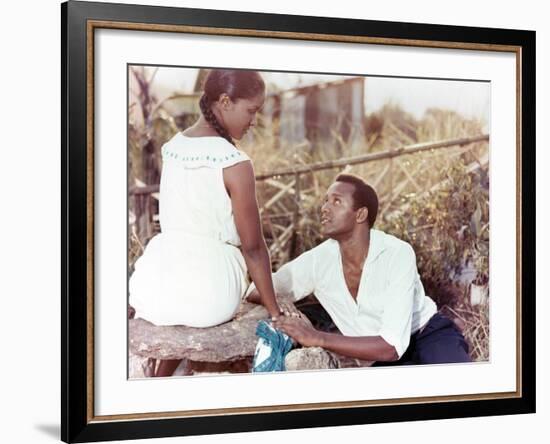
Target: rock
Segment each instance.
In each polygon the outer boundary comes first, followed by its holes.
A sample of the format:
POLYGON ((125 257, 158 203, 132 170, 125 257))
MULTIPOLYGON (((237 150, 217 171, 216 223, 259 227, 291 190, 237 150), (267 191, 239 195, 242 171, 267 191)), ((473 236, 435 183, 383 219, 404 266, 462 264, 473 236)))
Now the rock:
POLYGON ((352 368, 365 367, 369 367, 373 365, 375 361, 368 361, 350 357, 345 356, 332 352, 331 353, 338 364, 338 368, 352 368))
POLYGON ((307 347, 303 348, 295 349, 289 352, 285 358, 285 362, 286 370, 292 371, 293 370, 333 369, 338 367, 338 365, 334 358, 330 353, 319 347, 307 347))
POLYGON ((470 286, 470 302, 472 306, 474 306, 486 303, 488 298, 488 285, 479 285, 472 283, 470 286))
POLYGON ((182 326, 156 326, 142 319, 129 319, 129 340, 130 356, 133 354, 143 358, 168 359, 188 359, 192 361, 213 362, 229 362, 242 360, 253 356, 258 338, 254 335, 258 321, 269 317, 266 309, 260 305, 243 302, 238 313, 232 321, 211 328, 194 328, 182 326))
POLYGON ((174 372, 172 376, 208 375, 209 374, 225 374, 246 373, 250 373, 252 362, 252 356, 245 359, 228 362, 199 362, 191 361, 186 359, 181 362, 174 372))
POLYGON ((135 354, 130 350, 129 355, 128 369, 129 375, 127 376, 131 379, 132 378, 145 378, 146 376, 144 370, 148 362, 148 358, 143 357, 135 354))
POLYGON ((286 370, 301 370, 324 369, 347 368, 370 367, 375 361, 367 361, 354 358, 348 357, 316 347, 308 347, 291 350, 287 355, 285 359, 286 370))

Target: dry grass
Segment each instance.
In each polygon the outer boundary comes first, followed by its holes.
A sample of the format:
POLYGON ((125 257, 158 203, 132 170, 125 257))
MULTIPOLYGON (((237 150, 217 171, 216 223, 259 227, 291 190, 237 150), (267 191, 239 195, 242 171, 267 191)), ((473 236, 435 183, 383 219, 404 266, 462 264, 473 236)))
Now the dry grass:
POLYGON ((445 306, 440 309, 454 319, 459 321, 456 323, 462 326, 463 333, 470 348, 469 352, 473 361, 488 361, 490 357, 490 334, 489 311, 489 303, 487 302, 476 306, 472 306, 462 301, 456 307, 445 306))

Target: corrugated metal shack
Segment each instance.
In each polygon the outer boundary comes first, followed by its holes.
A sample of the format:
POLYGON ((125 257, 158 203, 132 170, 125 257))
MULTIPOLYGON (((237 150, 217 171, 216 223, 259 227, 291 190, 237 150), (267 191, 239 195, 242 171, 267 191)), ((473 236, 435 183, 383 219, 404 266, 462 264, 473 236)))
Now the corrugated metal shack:
POLYGON ((347 142, 353 134, 363 134, 364 106, 364 91, 365 79, 361 76, 341 80, 294 88, 269 95, 263 109, 263 116, 266 127, 271 126, 278 142, 288 144, 297 144, 308 140, 311 144, 328 143, 334 140, 334 132, 347 142))

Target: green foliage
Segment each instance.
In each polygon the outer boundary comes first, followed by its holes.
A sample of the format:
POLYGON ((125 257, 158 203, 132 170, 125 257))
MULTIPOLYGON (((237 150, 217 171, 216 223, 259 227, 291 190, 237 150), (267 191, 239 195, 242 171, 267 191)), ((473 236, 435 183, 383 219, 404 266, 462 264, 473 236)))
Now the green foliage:
POLYGON ((453 283, 459 282, 465 270, 473 267, 476 273, 475 277, 477 281, 484 284, 488 279, 489 229, 489 187, 487 171, 481 168, 468 173, 463 162, 459 160, 444 172, 445 180, 428 192, 403 196, 401 200, 401 209, 382 220, 378 227, 410 243, 416 252, 419 271, 426 287, 434 292, 434 297, 438 298, 438 293, 453 283))

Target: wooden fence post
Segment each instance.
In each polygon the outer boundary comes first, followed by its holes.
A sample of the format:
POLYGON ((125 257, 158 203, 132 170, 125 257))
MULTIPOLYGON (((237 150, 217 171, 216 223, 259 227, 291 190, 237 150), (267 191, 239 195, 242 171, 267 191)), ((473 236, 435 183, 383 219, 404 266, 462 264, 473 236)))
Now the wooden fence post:
POLYGON ((300 174, 298 171, 295 175, 295 183, 294 187, 295 195, 294 201, 295 205, 293 215, 293 219, 292 223, 293 227, 292 239, 290 243, 289 254, 288 258, 289 260, 293 259, 296 255, 298 246, 298 236, 301 202, 300 178, 300 174))

